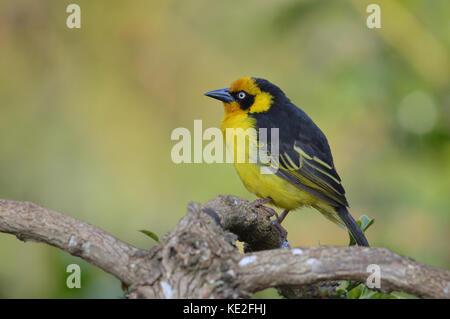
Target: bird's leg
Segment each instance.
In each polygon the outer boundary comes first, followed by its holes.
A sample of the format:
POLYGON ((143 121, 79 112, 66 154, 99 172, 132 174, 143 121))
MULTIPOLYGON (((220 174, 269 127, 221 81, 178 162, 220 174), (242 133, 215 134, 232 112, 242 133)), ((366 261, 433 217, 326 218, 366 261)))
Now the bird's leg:
POLYGON ((287 234, 288 234, 287 230, 283 227, 282 228, 281 223, 285 218, 289 212, 288 210, 284 210, 279 217, 278 215, 277 218, 274 220, 272 222, 277 229, 279 230, 282 237, 287 238, 287 234))
POLYGON ((269 217, 276 216, 277 220, 279 217, 276 211, 273 209, 269 207, 264 206, 264 204, 268 204, 268 203, 272 202, 272 199, 269 197, 265 198, 261 198, 256 200, 251 203, 251 206, 255 208, 261 208, 265 210, 269 215, 269 217))
POLYGON ((255 206, 259 207, 265 204, 272 202, 272 199, 269 197, 265 198, 260 198, 256 200, 251 203, 254 207, 255 206))
POLYGON ((286 208, 286 211, 285 209, 277 219, 278 223, 281 224, 281 222, 285 219, 289 212, 286 208))
POLYGON ((269 217, 275 216, 276 218, 272 221, 273 225, 277 228, 280 233, 282 237, 286 239, 288 234, 287 230, 283 227, 281 226, 281 222, 284 220, 287 215, 289 211, 288 210, 284 210, 281 215, 278 215, 276 211, 269 207, 263 205, 274 201, 269 197, 266 198, 261 198, 254 201, 250 204, 255 208, 261 208, 265 210, 269 215, 269 217))

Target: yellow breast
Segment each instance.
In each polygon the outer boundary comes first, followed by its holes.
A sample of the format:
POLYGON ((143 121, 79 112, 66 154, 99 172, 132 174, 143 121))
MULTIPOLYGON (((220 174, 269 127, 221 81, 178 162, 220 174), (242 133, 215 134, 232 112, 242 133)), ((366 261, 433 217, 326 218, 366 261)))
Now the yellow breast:
POLYGON ((256 123, 254 119, 250 117, 244 112, 227 112, 222 122, 222 129, 226 144, 228 148, 234 155, 234 165, 242 181, 247 189, 251 192, 262 198, 270 197, 276 206, 290 210, 306 205, 311 206, 315 205, 318 201, 318 199, 273 174, 261 174, 261 166, 256 163, 249 163, 249 146, 257 141, 256 136, 244 131, 250 128, 254 128, 256 123), (236 129, 240 128, 244 130, 234 130, 235 138, 231 139, 229 132, 227 137, 226 128, 232 129, 236 129), (237 146, 241 146, 236 141, 242 138, 247 140, 244 148, 237 146), (243 155, 247 162, 241 163, 237 163, 237 159, 243 155), (247 134, 244 138, 239 134, 247 134))

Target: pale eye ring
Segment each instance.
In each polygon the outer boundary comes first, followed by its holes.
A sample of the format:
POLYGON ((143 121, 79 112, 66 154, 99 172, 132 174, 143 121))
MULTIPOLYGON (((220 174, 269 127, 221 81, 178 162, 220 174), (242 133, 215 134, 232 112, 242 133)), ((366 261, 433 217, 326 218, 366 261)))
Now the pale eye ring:
POLYGON ((242 91, 238 93, 238 98, 242 100, 243 99, 247 96, 246 95, 244 91, 243 93, 242 91))

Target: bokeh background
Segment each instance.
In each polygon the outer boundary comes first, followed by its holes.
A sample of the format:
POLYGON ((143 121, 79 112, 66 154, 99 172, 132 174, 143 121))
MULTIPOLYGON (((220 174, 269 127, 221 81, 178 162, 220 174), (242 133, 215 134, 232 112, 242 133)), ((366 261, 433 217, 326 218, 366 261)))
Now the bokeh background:
MULTIPOLYGON (((279 85, 295 103, 303 108, 326 133, 333 151, 336 165, 346 188, 353 216, 368 215, 377 219, 367 234, 372 246, 382 246, 434 266, 450 268, 450 84, 450 2, 446 0, 374 1, 302 0, 199 1, 51 1, 0 1, 0 198, 30 201, 96 225, 125 241, 142 248, 151 247, 155 243, 137 230, 148 229, 162 237, 184 215, 188 201, 204 202, 220 194, 233 194, 252 200, 256 198, 243 187, 231 164, 174 164, 171 160, 171 131, 179 126, 192 130, 194 119, 203 119, 203 127, 219 127, 223 112, 220 103, 204 97, 203 92, 228 86, 231 81, 242 76, 256 76, 266 78, 279 85), (369 29, 366 25, 366 6, 373 1, 381 6, 382 29, 369 29), (66 7, 72 2, 81 5, 82 29, 68 29, 66 7)), ((0 298, 119 298, 123 296, 118 280, 68 254, 42 244, 24 243, 10 235, 0 234, 0 298), (78 263, 82 270, 82 289, 66 288, 66 265, 78 263)), ((305 209, 289 215, 285 223, 292 245, 347 245, 348 235, 315 211, 305 209)), ((268 289, 257 296, 276 297, 274 290, 268 289)))

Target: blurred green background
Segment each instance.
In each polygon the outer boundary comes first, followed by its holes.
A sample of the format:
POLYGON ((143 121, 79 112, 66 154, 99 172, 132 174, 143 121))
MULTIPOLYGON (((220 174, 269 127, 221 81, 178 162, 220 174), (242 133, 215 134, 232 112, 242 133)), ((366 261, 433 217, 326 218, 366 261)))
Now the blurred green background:
MULTIPOLYGON (((193 119, 202 119, 204 128, 219 127, 223 112, 221 105, 203 96, 204 92, 226 86, 240 76, 254 76, 267 78, 281 87, 292 100, 309 114, 328 136, 337 168, 346 188, 352 214, 357 217, 364 214, 377 218, 367 235, 373 246, 382 246, 434 266, 450 268, 450 84, 450 0, 375 1, 290 1, 251 0, 247 1, 36 1, 0 1, 0 198, 30 201, 91 223, 138 247, 149 248, 155 243, 137 230, 148 229, 162 236, 184 215, 188 201, 204 202, 220 194, 233 194, 252 200, 256 198, 243 187, 231 164, 174 164, 171 160, 171 131, 179 126, 193 130, 193 119), (66 7, 73 2, 81 6, 82 29, 68 29, 66 7), (381 6, 382 29, 368 29, 366 7, 373 2, 381 6)), ((47 245, 21 242, 11 235, 0 234, 0 297, 15 298, 119 298, 123 296, 118 280, 78 259, 47 245), (82 289, 67 289, 65 267, 72 263, 80 264, 82 271, 82 289)), ((285 223, 292 246, 323 245, 347 245, 348 234, 311 209, 304 209, 289 215, 285 223)), ((259 297, 276 297, 273 289, 258 293, 259 297)))

